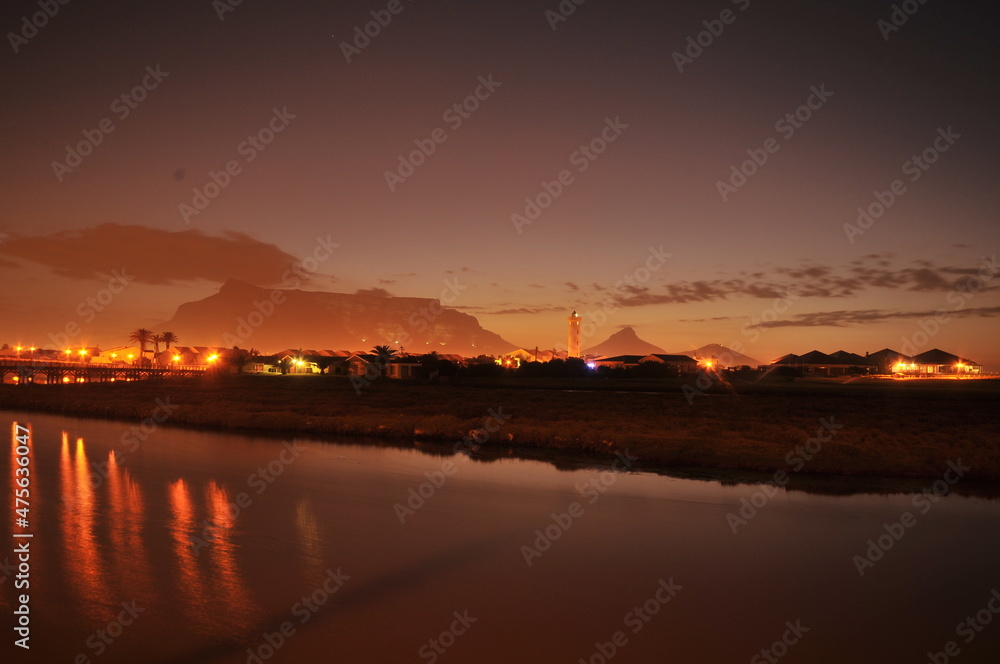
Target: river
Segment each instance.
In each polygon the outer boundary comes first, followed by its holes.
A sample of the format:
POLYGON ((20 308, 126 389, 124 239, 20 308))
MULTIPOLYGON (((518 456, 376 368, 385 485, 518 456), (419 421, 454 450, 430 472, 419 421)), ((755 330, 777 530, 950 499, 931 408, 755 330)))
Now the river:
MULTIPOLYGON (((633 472, 625 456, 612 469, 503 458, 486 462, 458 454, 345 442, 270 438, 150 426, 138 431, 129 423, 6 412, 8 450, 3 453, 0 578, 4 662, 499 662, 548 663, 707 662, 997 662, 1000 642, 1000 500, 914 494, 834 496, 633 472), (16 513, 15 488, 28 476, 27 512, 16 513)), ((937 487, 961 482, 961 462, 956 459, 937 487)))

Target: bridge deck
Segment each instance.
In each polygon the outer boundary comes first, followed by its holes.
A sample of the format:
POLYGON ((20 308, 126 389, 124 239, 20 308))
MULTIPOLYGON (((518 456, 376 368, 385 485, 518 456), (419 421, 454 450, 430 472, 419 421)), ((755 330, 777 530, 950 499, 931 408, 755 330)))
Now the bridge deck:
POLYGON ((4 384, 54 384, 131 381, 162 377, 203 375, 207 371, 205 367, 190 366, 164 367, 138 366, 131 363, 93 364, 85 362, 70 362, 18 360, 0 360, 0 381, 4 384))

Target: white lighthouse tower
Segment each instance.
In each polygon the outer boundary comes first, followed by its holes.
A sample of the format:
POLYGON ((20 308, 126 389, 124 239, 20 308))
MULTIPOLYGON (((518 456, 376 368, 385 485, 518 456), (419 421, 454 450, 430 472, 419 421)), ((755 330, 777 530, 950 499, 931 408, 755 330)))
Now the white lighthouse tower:
POLYGON ((568 357, 576 358, 580 358, 580 336, 582 317, 574 310, 569 318, 567 318, 568 324, 568 357))

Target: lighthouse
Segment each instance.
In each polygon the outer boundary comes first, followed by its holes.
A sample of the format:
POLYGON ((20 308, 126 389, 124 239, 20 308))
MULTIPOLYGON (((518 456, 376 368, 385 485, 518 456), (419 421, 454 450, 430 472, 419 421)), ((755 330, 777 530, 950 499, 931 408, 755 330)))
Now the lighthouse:
POLYGON ((567 318, 568 324, 568 357, 576 358, 580 358, 580 332, 582 317, 574 310, 569 318, 567 318))

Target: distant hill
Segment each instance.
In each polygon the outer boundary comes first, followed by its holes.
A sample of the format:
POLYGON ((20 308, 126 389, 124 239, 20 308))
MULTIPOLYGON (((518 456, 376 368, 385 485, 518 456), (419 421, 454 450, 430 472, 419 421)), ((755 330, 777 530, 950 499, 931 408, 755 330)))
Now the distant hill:
POLYGON ((639 338, 633 328, 625 327, 612 335, 603 342, 582 351, 582 355, 600 355, 610 357, 621 355, 646 355, 654 353, 666 353, 663 349, 639 338))
POLYGON ((154 331, 170 330, 178 335, 181 345, 193 344, 214 346, 255 348, 266 354, 287 348, 366 350, 377 344, 401 345, 407 352, 423 353, 433 351, 471 356, 503 353, 517 348, 498 335, 483 328, 475 317, 440 305, 437 300, 426 298, 390 297, 366 293, 351 294, 263 288, 236 280, 229 280, 215 294, 201 300, 180 304, 171 320, 155 327, 154 331))
POLYGON ((720 344, 709 344, 696 349, 677 353, 698 359, 708 359, 715 357, 719 362, 725 366, 746 366, 756 367, 765 363, 746 355, 732 350, 720 344))

